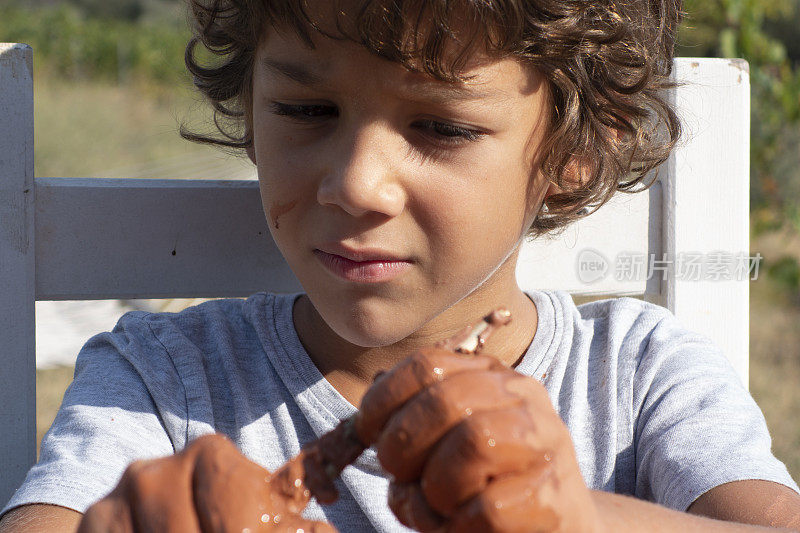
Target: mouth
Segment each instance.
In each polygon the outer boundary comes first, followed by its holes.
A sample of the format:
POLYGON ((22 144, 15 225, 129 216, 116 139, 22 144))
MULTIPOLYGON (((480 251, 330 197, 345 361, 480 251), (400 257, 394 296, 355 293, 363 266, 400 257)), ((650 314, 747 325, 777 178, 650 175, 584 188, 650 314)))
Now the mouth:
POLYGON ((402 273, 410 267, 412 263, 409 259, 404 259, 395 254, 385 251, 373 249, 358 250, 338 248, 336 253, 330 250, 330 246, 327 251, 319 249, 314 249, 314 255, 324 267, 338 278, 357 283, 376 283, 389 281, 402 273))
POLYGON ((412 262, 408 256, 395 252, 378 248, 356 248, 345 245, 339 242, 322 243, 316 250, 332 255, 335 255, 353 262, 370 262, 374 261, 389 262, 412 262))

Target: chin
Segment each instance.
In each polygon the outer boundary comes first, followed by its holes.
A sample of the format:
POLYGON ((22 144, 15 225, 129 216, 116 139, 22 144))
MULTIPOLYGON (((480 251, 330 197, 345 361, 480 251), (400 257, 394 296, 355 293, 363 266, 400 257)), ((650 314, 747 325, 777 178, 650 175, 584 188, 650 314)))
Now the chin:
POLYGON ((344 309, 339 305, 329 309, 323 309, 317 308, 322 318, 335 333, 344 340, 354 345, 366 348, 373 348, 391 345, 405 338, 413 332, 414 328, 407 325, 395 309, 382 309, 380 305, 366 305, 362 303, 350 306, 344 309))
POLYGON ((397 322, 391 320, 379 325, 371 322, 363 322, 352 316, 341 320, 328 323, 332 330, 344 340, 354 345, 366 348, 373 348, 391 345, 402 340, 411 333, 403 328, 398 326, 397 322))

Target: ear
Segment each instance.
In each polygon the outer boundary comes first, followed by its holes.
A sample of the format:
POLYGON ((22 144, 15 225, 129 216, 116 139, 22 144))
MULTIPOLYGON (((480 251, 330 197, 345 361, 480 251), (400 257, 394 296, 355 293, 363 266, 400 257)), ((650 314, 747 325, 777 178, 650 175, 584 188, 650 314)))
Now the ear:
POLYGON ((551 196, 555 194, 564 193, 563 189, 552 183, 550 183, 544 197, 544 201, 545 201, 551 196))
MULTIPOLYGON (((585 166, 573 159, 567 166, 564 176, 565 185, 568 189, 575 188, 579 188, 586 181, 586 171, 585 166)), ((563 188, 551 182, 548 187, 544 196, 545 203, 549 197, 556 194, 564 193, 566 191, 563 188)))
MULTIPOLYGON (((576 190, 582 188, 588 182, 592 172, 592 166, 590 161, 586 159, 573 158, 567 165, 564 175, 565 186, 567 186, 570 190, 574 189, 576 190)), ((562 189, 557 187, 558 191, 556 192, 566 192, 562 189)))
MULTIPOLYGON (((587 165, 574 158, 567 166, 564 176, 565 186, 568 190, 573 189, 578 189, 585 184, 588 179, 589 170, 587 165)), ((565 189, 551 182, 548 186, 542 200, 542 211, 548 212, 547 202, 550 196, 567 192, 565 189)))

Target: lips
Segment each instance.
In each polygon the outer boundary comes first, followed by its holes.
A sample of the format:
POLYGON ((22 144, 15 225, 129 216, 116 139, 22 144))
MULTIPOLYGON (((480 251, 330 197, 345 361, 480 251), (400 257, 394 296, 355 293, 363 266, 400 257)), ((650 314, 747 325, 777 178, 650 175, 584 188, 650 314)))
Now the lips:
POLYGON ((372 283, 385 282, 396 277, 409 268, 412 262, 396 253, 377 249, 354 249, 336 245, 332 246, 328 245, 321 249, 315 249, 314 254, 319 261, 326 269, 337 277, 351 282, 364 283, 372 283))
POLYGON ((330 243, 319 246, 318 250, 324 253, 335 255, 354 262, 370 262, 374 261, 393 262, 401 261, 410 262, 409 257, 393 252, 376 248, 364 248, 358 249, 345 246, 338 243, 330 243))

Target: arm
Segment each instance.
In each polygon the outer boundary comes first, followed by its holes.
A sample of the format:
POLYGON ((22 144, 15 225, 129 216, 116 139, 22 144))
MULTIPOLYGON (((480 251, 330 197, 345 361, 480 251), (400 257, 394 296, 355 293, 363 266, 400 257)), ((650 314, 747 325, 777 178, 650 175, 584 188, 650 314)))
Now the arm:
POLYGON ((10 511, 0 519, 0 533, 47 533, 55 531, 74 533, 77 529, 83 514, 71 509, 53 505, 34 504, 21 506, 10 511))
MULTIPOLYGON (((67 390, 52 426, 42 441, 38 463, 31 468, 24 483, 18 488, 7 505, 11 508, 29 508, 39 510, 49 504, 82 512, 112 489, 129 463, 138 459, 174 454, 172 444, 146 383, 130 361, 135 359, 129 353, 141 347, 148 340, 136 332, 130 333, 132 320, 122 318, 113 332, 102 333, 89 339, 78 356, 73 382, 67 390)), ((141 357, 159 360, 146 350, 141 357)))
POLYGON ((782 531, 800 531, 800 495, 780 484, 758 480, 749 480, 727 483, 713 488, 698 498, 690 507, 686 514, 635 498, 597 491, 592 492, 594 502, 603 521, 604 530, 620 532, 633 531, 650 531, 656 533, 663 531, 701 532, 706 533, 773 531, 778 527, 782 531))
POLYGON ((725 521, 787 527, 791 522, 792 507, 797 512, 798 488, 784 465, 771 452, 772 443, 763 414, 719 348, 706 337, 687 330, 672 316, 666 316, 653 330, 636 372, 634 388, 639 399, 634 402, 639 414, 635 427, 636 487, 635 496, 674 509, 725 521))
POLYGON ((713 518, 751 524, 769 525, 775 527, 788 527, 800 532, 800 495, 784 485, 768 481, 758 480, 747 480, 723 484, 703 494, 689 507, 688 512, 713 518))

